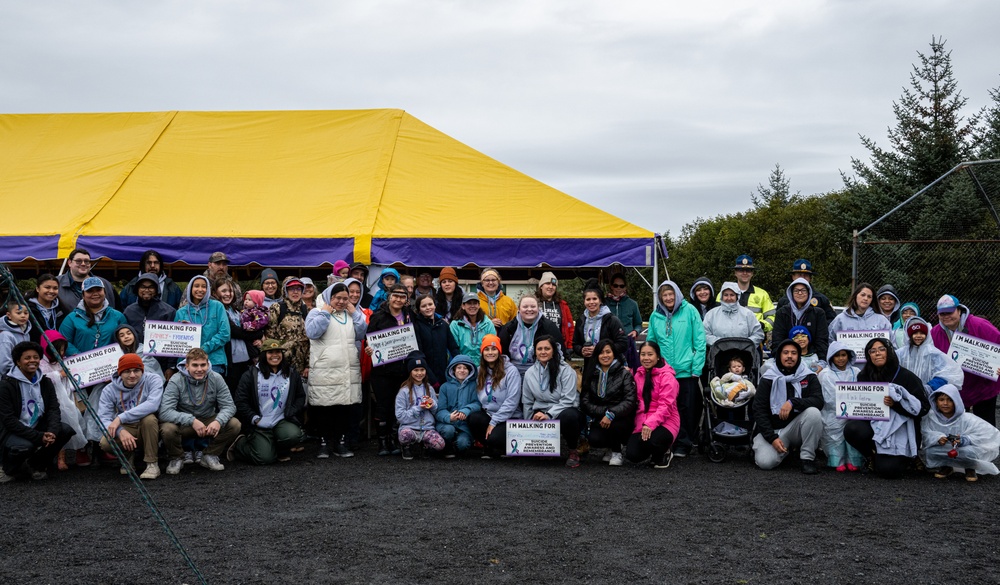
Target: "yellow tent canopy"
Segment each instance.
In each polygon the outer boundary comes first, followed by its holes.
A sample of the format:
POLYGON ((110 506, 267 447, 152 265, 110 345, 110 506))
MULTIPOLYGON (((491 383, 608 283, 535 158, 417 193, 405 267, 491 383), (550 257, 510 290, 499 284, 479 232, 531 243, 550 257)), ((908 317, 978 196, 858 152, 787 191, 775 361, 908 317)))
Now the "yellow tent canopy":
POLYGON ((117 261, 136 261, 146 249, 157 249, 168 260, 202 265, 213 251, 224 250, 237 265, 309 266, 341 259, 381 264, 401 263, 413 266, 476 265, 515 266, 604 266, 617 261, 627 266, 651 265, 654 234, 560 192, 482 154, 397 109, 345 111, 175 112, 82 114, 0 114, 0 190, 5 201, 31 201, 33 211, 5 224, 0 240, 0 262, 62 258, 75 246, 117 261))

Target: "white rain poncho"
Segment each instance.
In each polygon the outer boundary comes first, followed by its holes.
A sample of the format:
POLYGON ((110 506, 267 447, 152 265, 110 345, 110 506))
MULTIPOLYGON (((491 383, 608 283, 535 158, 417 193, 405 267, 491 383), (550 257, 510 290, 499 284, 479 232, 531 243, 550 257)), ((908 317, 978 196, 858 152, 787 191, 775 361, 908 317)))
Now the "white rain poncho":
MULTIPOLYGON (((905 345, 897 351, 900 365, 914 373, 930 392, 947 384, 951 384, 960 390, 964 381, 964 372, 958 364, 934 346, 929 334, 923 343, 917 347, 912 344, 912 339, 907 338, 905 345)), ((907 321, 908 325, 917 321, 927 323, 918 317, 913 317, 907 321)))
POLYGON ((975 469, 978 474, 998 475, 1000 471, 993 462, 1000 454, 1000 431, 982 419, 966 411, 958 389, 948 383, 932 393, 930 398, 931 409, 921 422, 922 443, 927 467, 931 468, 950 467, 954 468, 975 469), (937 409, 936 398, 942 394, 949 396, 955 404, 955 413, 948 419, 937 409), (943 445, 939 444, 940 439, 949 436, 960 438, 957 448, 950 440, 943 445), (947 455, 954 448, 957 452, 957 457, 952 458, 947 455))
POLYGON ((824 368, 818 375, 824 397, 824 407, 821 413, 824 424, 824 430, 821 439, 821 448, 827 456, 827 465, 835 468, 849 463, 859 468, 863 462, 863 456, 847 443, 844 436, 844 429, 847 419, 838 419, 836 415, 836 382, 856 382, 859 369, 853 365, 856 359, 855 353, 838 341, 834 341, 829 345, 827 357, 828 367, 824 368), (840 370, 833 364, 833 357, 840 351, 847 351, 849 358, 845 370, 840 370))

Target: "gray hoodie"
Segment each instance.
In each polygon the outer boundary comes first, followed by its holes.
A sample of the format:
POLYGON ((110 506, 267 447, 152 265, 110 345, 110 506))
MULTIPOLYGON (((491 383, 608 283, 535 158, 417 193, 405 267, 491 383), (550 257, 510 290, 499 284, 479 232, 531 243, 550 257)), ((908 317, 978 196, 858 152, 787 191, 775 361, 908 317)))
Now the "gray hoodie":
POLYGON ((196 418, 214 418, 224 428, 229 420, 235 415, 236 407, 223 376, 209 369, 205 378, 201 380, 194 380, 187 371, 185 366, 182 362, 178 367, 178 373, 171 377, 163 391, 159 409, 159 422, 167 422, 182 426, 191 426, 196 418))
POLYGON ((117 373, 112 376, 112 380, 102 389, 99 405, 98 414, 102 424, 107 428, 117 416, 123 424, 135 424, 148 415, 158 413, 163 393, 163 383, 162 378, 152 373, 144 372, 137 384, 132 388, 127 388, 121 378, 117 373))
POLYGON ((5 373, 9 371, 13 365, 12 354, 13 347, 18 343, 30 340, 31 322, 27 322, 24 329, 11 323, 6 316, 0 318, 0 373, 5 373))

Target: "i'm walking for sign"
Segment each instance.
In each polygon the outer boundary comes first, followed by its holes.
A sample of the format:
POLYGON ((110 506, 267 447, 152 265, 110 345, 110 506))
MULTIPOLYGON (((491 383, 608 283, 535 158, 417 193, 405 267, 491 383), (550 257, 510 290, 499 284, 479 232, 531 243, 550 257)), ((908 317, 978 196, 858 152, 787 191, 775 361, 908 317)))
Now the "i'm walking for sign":
POLYGON ((201 345, 201 335, 202 325, 190 323, 155 321, 146 321, 144 331, 144 354, 159 357, 185 357, 188 351, 201 345))

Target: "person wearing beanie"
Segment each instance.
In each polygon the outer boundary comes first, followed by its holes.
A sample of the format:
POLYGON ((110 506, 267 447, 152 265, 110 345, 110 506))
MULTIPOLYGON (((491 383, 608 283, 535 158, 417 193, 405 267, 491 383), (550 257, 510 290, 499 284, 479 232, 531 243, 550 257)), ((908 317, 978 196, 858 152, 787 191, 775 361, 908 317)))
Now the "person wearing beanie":
POLYGON ((478 295, 480 299, 480 305, 486 316, 497 329, 514 318, 517 313, 517 306, 512 299, 504 294, 501 288, 501 280, 499 272, 494 268, 488 268, 482 271, 478 288, 478 295))
POLYGON ((334 455, 344 458, 354 456, 346 444, 353 405, 362 403, 362 383, 360 359, 360 352, 367 328, 364 314, 351 306, 348 285, 336 282, 321 293, 320 306, 310 311, 305 322, 305 334, 310 342, 308 398, 310 417, 320 432, 322 439, 318 458, 328 458, 332 447, 334 455))
MULTIPOLYGON (((375 400, 373 415, 376 423, 379 446, 378 455, 383 456, 401 453, 396 439, 395 397, 401 385, 408 377, 405 360, 373 366, 370 381, 375 400)), ((371 314, 366 332, 373 333, 406 325, 412 326, 414 316, 410 308, 407 291, 402 284, 397 283, 386 291, 386 300, 371 314)), ((371 357, 375 351, 368 345, 364 350, 371 357)))
POLYGON ((476 394, 482 409, 472 413, 467 420, 470 429, 474 437, 485 446, 484 457, 497 458, 505 452, 506 444, 506 422, 510 419, 517 419, 521 417, 521 376, 508 357, 502 355, 500 339, 495 335, 486 335, 481 343, 480 349, 481 359, 476 378, 476 394))
MULTIPOLYGON (((117 373, 113 375, 111 381, 102 391, 99 404, 98 415, 103 426, 127 456, 129 466, 134 468, 134 455, 141 450, 146 467, 139 478, 146 480, 154 480, 161 474, 158 463, 159 425, 157 415, 163 393, 163 381, 160 376, 146 371, 142 357, 134 353, 126 353, 119 359, 117 373)), ((114 449, 105 436, 100 441, 101 450, 112 454, 114 449)), ((128 471, 123 467, 123 473, 128 471)))
POLYGON ((208 354, 202 348, 193 348, 187 352, 185 358, 178 366, 178 372, 171 377, 164 389, 158 415, 162 440, 170 458, 166 471, 168 475, 178 475, 184 464, 183 440, 201 438, 210 440, 198 464, 212 471, 221 471, 225 469, 219 458, 240 433, 241 423, 235 416, 236 408, 232 395, 222 375, 212 370, 208 354))
MULTIPOLYGON (((752 311, 760 322, 765 333, 769 333, 773 328, 776 309, 768 293, 762 289, 754 286, 751 282, 755 269, 752 258, 745 254, 738 257, 734 269, 739 294, 738 301, 740 305, 746 307, 752 311)), ((721 301, 721 294, 716 300, 721 301)))
POLYGON ((689 299, 693 306, 699 311, 700 317, 704 320, 708 312, 720 304, 716 299, 716 292, 712 282, 708 277, 702 276, 695 281, 689 292, 689 299))
MULTIPOLYGON (((814 305, 824 312, 828 323, 832 322, 836 315, 831 303, 827 297, 821 293, 815 290, 812 284, 814 274, 811 262, 805 259, 799 258, 793 264, 789 272, 792 282, 801 278, 808 282, 812 288, 813 300, 817 301, 814 305)), ((786 295, 778 299, 775 304, 777 311, 790 302, 786 295)))
POLYGON ((148 250, 143 253, 139 263, 139 274, 123 287, 120 297, 122 312, 139 299, 137 287, 139 279, 152 275, 157 286, 156 297, 170 306, 175 310, 179 307, 183 296, 181 289, 164 271, 164 261, 160 253, 154 250, 148 250))
MULTIPOLYGON (((402 459, 407 460, 413 459, 413 448, 417 445, 421 445, 426 449, 439 452, 445 449, 446 443, 444 439, 435 429, 435 413, 437 409, 437 398, 427 379, 428 367, 426 356, 421 351, 411 351, 405 360, 409 378, 401 385, 395 399, 395 414, 399 423, 398 440, 402 450, 402 459)), ((424 298, 431 298, 426 294, 424 298)))
POLYGON ((829 335, 827 318, 812 290, 811 284, 807 279, 797 278, 787 287, 785 298, 787 302, 779 306, 776 312, 772 338, 772 350, 782 341, 787 338, 791 338, 790 331, 798 325, 808 330, 810 343, 803 353, 805 355, 815 354, 821 361, 826 354, 829 346, 829 335))
POLYGON ((47 469, 53 459, 74 434, 73 430, 61 420, 61 413, 54 387, 50 379, 38 372, 42 351, 39 344, 28 341, 16 344, 12 350, 13 368, 0 379, 0 466, 0 483, 7 483, 14 480, 25 464, 33 480, 43 480, 47 478, 47 469))
POLYGON ((454 268, 450 267, 443 267, 438 277, 439 287, 435 294, 434 292, 436 314, 437 312, 445 322, 450 323, 455 317, 461 313, 462 303, 464 292, 462 288, 458 285, 458 277, 454 268))
MULTIPOLYGON (((935 347, 948 355, 953 334, 959 332, 993 343, 1000 344, 1000 332, 994 324, 984 318, 972 315, 968 307, 964 305, 953 295, 944 295, 939 300, 936 307, 938 322, 930 331, 935 347)), ((969 374, 965 378, 961 388, 961 397, 966 407, 974 414, 996 427, 996 409, 997 397, 1000 392, 1000 381, 995 382, 977 375, 969 374)))
POLYGON ((818 374, 825 366, 825 362, 816 354, 809 351, 812 345, 810 332, 805 326, 797 325, 790 330, 787 336, 799 346, 802 363, 811 371, 818 374))
POLYGON ((906 328, 907 342, 897 351, 900 365, 914 373, 928 388, 928 392, 937 390, 946 384, 952 384, 959 392, 963 386, 966 376, 958 363, 936 348, 928 339, 930 329, 928 323, 919 317, 912 317, 908 320, 906 328))
MULTIPOLYGON (((676 457, 686 457, 699 440, 698 431, 701 419, 701 398, 698 381, 704 368, 707 344, 706 331, 698 312, 683 296, 678 285, 670 280, 664 280, 657 289, 656 308, 650 317, 647 339, 659 345, 663 357, 674 370, 679 386, 677 401, 680 415, 681 425, 673 451, 676 457)), ((722 310, 718 306, 715 311, 722 310)))
POLYGON ((755 462, 760 469, 769 470, 778 467, 792 449, 799 448, 802 474, 813 475, 819 472, 814 458, 823 432, 823 422, 821 411, 824 405, 823 392, 818 378, 801 362, 799 345, 788 338, 776 347, 775 365, 767 369, 759 383, 753 404, 753 413, 756 431, 753 444, 755 462))
POLYGON ((338 260, 334 262, 332 274, 337 281, 341 282, 350 276, 350 267, 348 263, 343 260, 338 260))
POLYGON ((280 281, 275 270, 266 267, 261 274, 261 290, 265 293, 264 304, 264 308, 269 309, 271 305, 279 301, 281 297, 279 293, 280 281))
POLYGON ((604 303, 615 317, 621 322, 626 335, 634 340, 642 331, 642 315, 639 311, 639 304, 629 297, 626 289, 627 285, 624 274, 619 272, 611 275, 608 286, 608 293, 604 298, 604 303))
MULTIPOLYGON (((561 335, 559 342, 562 346, 564 354, 568 359, 571 354, 575 329, 575 324, 568 303, 560 297, 557 277, 551 272, 544 272, 539 282, 534 295, 538 300, 540 314, 555 325, 561 335)), ((630 299, 626 298, 622 289, 622 293, 618 298, 628 311, 628 302, 635 303, 630 299)), ((617 300, 614 308, 608 307, 613 312, 620 307, 617 300)))
POLYGON ((574 353, 584 358, 582 387, 587 387, 597 367, 597 360, 593 350, 601 340, 610 340, 617 360, 624 362, 628 345, 628 337, 621 322, 611 312, 605 303, 605 296, 596 278, 592 278, 585 283, 583 292, 584 310, 575 326, 573 345, 574 353))
POLYGON ((261 354, 257 365, 252 366, 241 378, 233 397, 241 429, 245 434, 238 436, 227 452, 227 461, 236 459, 255 465, 264 465, 291 460, 291 451, 303 439, 302 419, 306 403, 306 395, 301 377, 285 356, 280 341, 273 339, 263 339, 261 345, 261 354))

